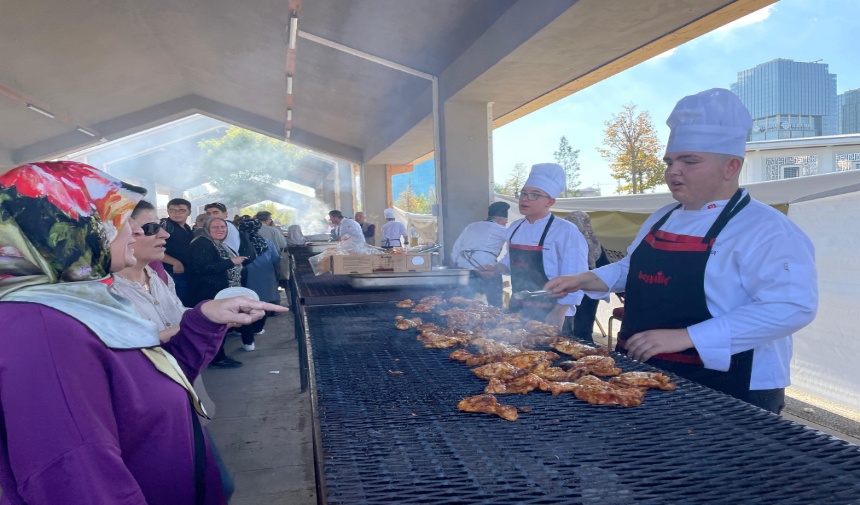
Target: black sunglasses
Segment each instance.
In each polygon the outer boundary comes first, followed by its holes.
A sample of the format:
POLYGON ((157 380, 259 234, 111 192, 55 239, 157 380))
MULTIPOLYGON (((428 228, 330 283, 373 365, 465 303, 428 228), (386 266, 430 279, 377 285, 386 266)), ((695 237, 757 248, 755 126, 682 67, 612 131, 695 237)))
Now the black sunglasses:
POLYGON ((157 234, 162 228, 161 224, 157 222, 144 223, 141 227, 145 236, 152 236, 157 234))

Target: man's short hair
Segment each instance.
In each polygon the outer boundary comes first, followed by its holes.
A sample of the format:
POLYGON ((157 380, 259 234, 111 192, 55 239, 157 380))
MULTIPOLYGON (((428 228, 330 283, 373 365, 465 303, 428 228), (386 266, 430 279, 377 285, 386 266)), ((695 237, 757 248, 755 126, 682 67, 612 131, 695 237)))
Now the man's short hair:
POLYGON ((187 200, 182 198, 173 198, 167 203, 167 207, 174 206, 182 205, 186 206, 189 210, 191 209, 191 205, 190 201, 187 200))
POLYGON ((344 217, 341 211, 337 210, 333 210, 329 212, 329 216, 331 217, 338 218, 342 218, 344 217))
POLYGON ((255 214, 254 218, 260 221, 267 221, 271 219, 272 217, 272 213, 268 211, 260 211, 255 214))
POLYGON ((222 203, 218 202, 215 202, 207 204, 204 207, 204 211, 208 211, 208 209, 212 208, 216 208, 222 212, 226 212, 227 211, 227 207, 222 203))

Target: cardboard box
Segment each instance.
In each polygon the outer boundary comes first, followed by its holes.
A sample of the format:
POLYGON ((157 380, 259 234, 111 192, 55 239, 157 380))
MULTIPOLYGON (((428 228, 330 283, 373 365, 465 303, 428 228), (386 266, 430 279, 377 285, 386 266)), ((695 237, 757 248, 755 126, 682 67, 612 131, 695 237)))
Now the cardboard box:
POLYGON ((331 272, 337 275, 352 274, 391 273, 426 272, 431 270, 431 253, 411 254, 347 255, 339 255, 331 256, 331 272))

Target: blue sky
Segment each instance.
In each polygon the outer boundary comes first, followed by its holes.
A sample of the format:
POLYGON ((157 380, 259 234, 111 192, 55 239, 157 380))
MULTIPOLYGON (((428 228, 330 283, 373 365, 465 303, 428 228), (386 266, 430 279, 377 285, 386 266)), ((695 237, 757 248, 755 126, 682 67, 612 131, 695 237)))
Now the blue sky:
POLYGON ((611 177, 607 162, 597 153, 596 148, 602 146, 604 122, 621 110, 622 105, 631 102, 650 113, 661 142, 665 144, 669 133, 664 121, 677 101, 684 96, 715 87, 729 88, 737 78, 737 72, 777 58, 783 58, 809 62, 818 60, 829 65, 829 72, 837 75, 837 94, 860 87, 857 24, 860 20, 860 0, 782 0, 777 3, 647 61, 494 131, 493 157, 495 180, 500 182, 507 178, 516 163, 533 164, 552 160, 561 136, 565 135, 574 149, 580 149, 580 187, 600 186, 604 196, 613 195, 617 183, 611 177))

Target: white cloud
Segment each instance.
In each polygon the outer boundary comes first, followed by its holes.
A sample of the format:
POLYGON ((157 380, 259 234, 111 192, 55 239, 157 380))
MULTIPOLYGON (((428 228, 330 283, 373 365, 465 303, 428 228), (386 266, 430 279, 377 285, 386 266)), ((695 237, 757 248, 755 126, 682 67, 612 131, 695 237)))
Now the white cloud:
POLYGON ((774 7, 773 4, 736 20, 715 30, 714 33, 718 33, 723 34, 738 28, 744 27, 762 22, 769 17, 774 7))
POLYGON ((677 47, 675 47, 651 58, 651 59, 647 61, 653 61, 655 60, 668 58, 675 54, 676 50, 677 52, 677 47))

